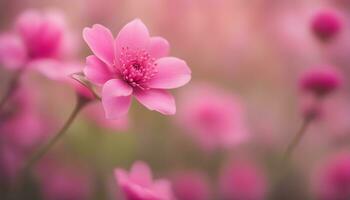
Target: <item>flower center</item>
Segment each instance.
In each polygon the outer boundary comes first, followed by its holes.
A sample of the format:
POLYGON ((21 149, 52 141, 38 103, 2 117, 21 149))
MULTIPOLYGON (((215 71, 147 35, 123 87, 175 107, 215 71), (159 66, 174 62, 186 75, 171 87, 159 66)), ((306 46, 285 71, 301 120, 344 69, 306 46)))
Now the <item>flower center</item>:
POLYGON ((139 88, 143 90, 148 89, 147 82, 158 72, 155 68, 155 58, 151 57, 151 55, 145 50, 135 49, 137 50, 132 50, 127 47, 123 47, 119 59, 120 67, 119 71, 121 76, 123 80, 127 82, 130 86, 139 88))

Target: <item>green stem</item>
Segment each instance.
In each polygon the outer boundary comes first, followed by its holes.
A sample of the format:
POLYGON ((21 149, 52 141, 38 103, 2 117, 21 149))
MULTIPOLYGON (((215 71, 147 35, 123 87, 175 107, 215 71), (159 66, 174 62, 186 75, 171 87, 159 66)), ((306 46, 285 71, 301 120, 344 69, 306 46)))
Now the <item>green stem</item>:
POLYGON ((64 135, 73 122, 76 117, 85 105, 90 102, 90 100, 78 95, 77 100, 77 102, 74 109, 67 120, 63 126, 47 143, 42 146, 30 156, 30 157, 25 163, 18 176, 17 177, 13 186, 15 187, 11 188, 9 199, 11 200, 14 199, 22 199, 18 197, 20 191, 18 190, 22 188, 22 184, 29 174, 32 167, 51 149, 64 135))
POLYGON ((58 133, 53 136, 49 141, 38 149, 29 159, 24 166, 23 171, 25 172, 29 170, 38 161, 58 142, 64 135, 73 122, 77 115, 81 110, 88 102, 88 100, 82 97, 78 97, 77 103, 74 109, 67 120, 63 126, 58 132, 58 133))

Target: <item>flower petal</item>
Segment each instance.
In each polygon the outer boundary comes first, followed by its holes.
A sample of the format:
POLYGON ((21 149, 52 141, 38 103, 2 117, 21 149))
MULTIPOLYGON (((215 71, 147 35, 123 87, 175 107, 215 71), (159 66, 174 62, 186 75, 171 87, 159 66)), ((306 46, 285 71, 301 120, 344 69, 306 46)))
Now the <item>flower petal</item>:
POLYGON ((151 88, 166 89, 170 89, 180 87, 184 85, 190 81, 191 77, 191 71, 189 67, 187 66, 186 62, 180 59, 173 57, 163 57, 165 58, 161 58, 156 61, 156 68, 158 72, 155 75, 149 82, 148 85, 151 88))
POLYGON ((140 19, 135 19, 129 23, 124 26, 119 33, 116 39, 116 43, 117 55, 120 55, 122 48, 126 48, 127 47, 130 49, 146 49, 149 43, 150 39, 149 33, 147 28, 140 19))
POLYGON ((84 69, 84 73, 88 80, 98 85, 99 84, 103 84, 107 81, 112 78, 112 73, 106 64, 103 62, 97 57, 93 55, 86 57, 86 66, 84 69))
POLYGON ((20 38, 16 35, 12 34, 2 34, 0 37, 0 64, 1 64, 5 67, 12 69, 16 69, 22 67, 25 63, 27 58, 27 54, 26 49, 23 43, 20 38))
POLYGON ((108 119, 117 119, 126 114, 128 111, 131 104, 131 97, 132 91, 133 91, 131 87, 123 81, 118 79, 111 79, 104 84, 102 91, 102 104, 104 108, 107 120, 108 119))
POLYGON ((170 46, 167 40, 161 37, 152 37, 149 44, 149 53, 155 58, 159 58, 167 56, 169 52, 170 46))
POLYGON ((139 102, 145 106, 150 110, 155 110, 165 115, 172 115, 176 113, 176 109, 174 97, 168 92, 164 90, 156 89, 151 89, 145 91, 141 90, 135 91, 134 94, 136 98, 139 102))
POLYGON ((43 19, 42 15, 38 12, 34 10, 28 10, 19 15, 19 16, 16 21, 15 25, 15 29, 18 34, 19 32, 19 34, 24 41, 26 43, 30 42, 37 34, 43 21, 43 19))
POLYGON ((136 183, 145 187, 149 187, 152 183, 152 173, 150 169, 147 164, 141 161, 138 161, 134 163, 131 169, 130 176, 131 179, 136 183))
POLYGON ((83 37, 85 41, 93 52, 98 58, 104 62, 109 65, 113 65, 115 56, 115 52, 114 39, 112 34, 109 29, 101 25, 97 24, 96 24, 91 28, 85 28, 83 31, 83 37))

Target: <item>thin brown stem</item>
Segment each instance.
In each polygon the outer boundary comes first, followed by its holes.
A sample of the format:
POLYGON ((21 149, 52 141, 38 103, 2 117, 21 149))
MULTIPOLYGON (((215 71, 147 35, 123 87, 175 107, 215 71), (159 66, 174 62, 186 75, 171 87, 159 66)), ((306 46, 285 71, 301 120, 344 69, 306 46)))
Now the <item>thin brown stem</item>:
POLYGON ((9 85, 3 97, 1 98, 0 103, 0 113, 3 109, 3 108, 7 102, 12 96, 15 92, 17 90, 20 78, 24 70, 24 68, 21 68, 15 72, 11 79, 9 83, 9 85))
POLYGON ((311 117, 305 117, 300 128, 295 136, 291 142, 288 146, 285 153, 284 154, 283 159, 283 163, 284 163, 289 160, 293 152, 297 146, 301 141, 302 139, 305 135, 309 126, 313 120, 315 118, 311 117))
POLYGON ((50 140, 35 152, 32 155, 26 163, 24 169, 24 171, 28 170, 50 150, 64 135, 69 127, 70 127, 77 115, 81 110, 88 102, 89 101, 81 97, 78 97, 78 100, 76 106, 63 126, 58 132, 58 133, 53 136, 50 140))
POLYGON ((76 117, 85 105, 90 102, 90 100, 78 95, 77 102, 74 109, 67 120, 59 131, 45 144, 35 151, 24 164, 23 168, 22 169, 17 177, 11 192, 14 196, 10 196, 9 200, 10 199, 19 199, 17 198, 18 189, 21 189, 23 181, 25 180, 30 173, 32 167, 58 142, 64 135, 68 129, 74 121, 76 117))

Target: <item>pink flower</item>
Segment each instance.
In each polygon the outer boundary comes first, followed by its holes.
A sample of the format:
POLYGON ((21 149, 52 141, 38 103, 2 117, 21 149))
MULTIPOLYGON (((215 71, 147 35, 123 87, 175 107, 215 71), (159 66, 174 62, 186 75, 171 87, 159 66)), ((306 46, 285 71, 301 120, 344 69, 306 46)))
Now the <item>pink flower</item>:
POLYGON ((342 20, 336 10, 320 10, 313 16, 311 24, 311 28, 313 32, 319 39, 323 41, 327 41, 334 38, 340 31, 342 28, 342 20))
POLYGON ((343 79, 342 74, 334 68, 330 67, 320 67, 318 68, 314 68, 304 72, 300 78, 299 82, 299 86, 301 90, 315 95, 318 96, 323 96, 328 94, 339 88, 341 86, 343 79))
POLYGON ((64 58, 70 54, 75 46, 72 41, 70 35, 67 31, 63 17, 58 12, 54 11, 40 12, 33 10, 28 10, 19 16, 15 24, 14 30, 12 30, 8 33, 5 33, 0 36, 0 63, 6 67, 12 69, 16 69, 30 65, 35 68, 35 65, 31 65, 33 61, 37 62, 46 59, 52 59, 59 60, 64 58))
POLYGON ((120 187, 124 195, 127 200, 173 200, 173 194, 172 194, 170 182, 164 179, 152 180, 152 174, 147 164, 139 161, 134 163, 131 169, 130 173, 129 173, 122 169, 115 169, 115 176, 120 187))
POLYGON ((84 39, 94 54, 87 57, 84 72, 86 76, 92 83, 102 86, 102 102, 107 118, 111 119, 115 119, 126 114, 131 104, 131 97, 133 96, 142 104, 151 110, 155 110, 166 115, 175 114, 176 110, 174 97, 165 90, 175 88, 185 85, 191 78, 191 72, 187 65, 184 61, 174 57, 167 57, 169 50, 169 45, 167 41, 160 37, 150 37, 148 30, 141 20, 137 19, 124 26, 115 39, 110 31, 101 25, 95 25, 91 28, 85 28, 83 32, 84 39))
POLYGON ((219 182, 220 189, 220 193, 223 199, 232 200, 262 200, 266 199, 267 189, 267 183, 264 175, 260 168, 253 164, 248 162, 232 162, 225 166, 222 171, 219 182))
POLYGON ((210 185, 208 179, 205 175, 198 172, 192 171, 194 172, 187 171, 189 172, 184 172, 176 173, 172 181, 174 192, 176 199, 181 200, 207 200, 211 199, 210 185))
POLYGON ((248 134, 247 128, 245 123, 244 108, 238 98, 220 89, 207 85, 203 84, 194 86, 183 93, 180 103, 178 119, 179 125, 183 127, 205 150, 213 150, 217 148, 229 148, 241 143, 247 138, 248 134))
POLYGON ((319 167, 316 171, 313 177, 312 181, 313 191, 315 196, 317 200, 345 200, 349 199, 350 191, 350 154, 346 153, 340 153, 342 154, 336 155, 324 164, 319 167))
POLYGON ((36 171, 40 182, 41 190, 43 195, 43 199, 48 200, 86 200, 90 199, 90 192, 92 188, 91 181, 87 172, 80 167, 80 168, 55 161, 49 160, 44 160, 38 167, 36 171))

